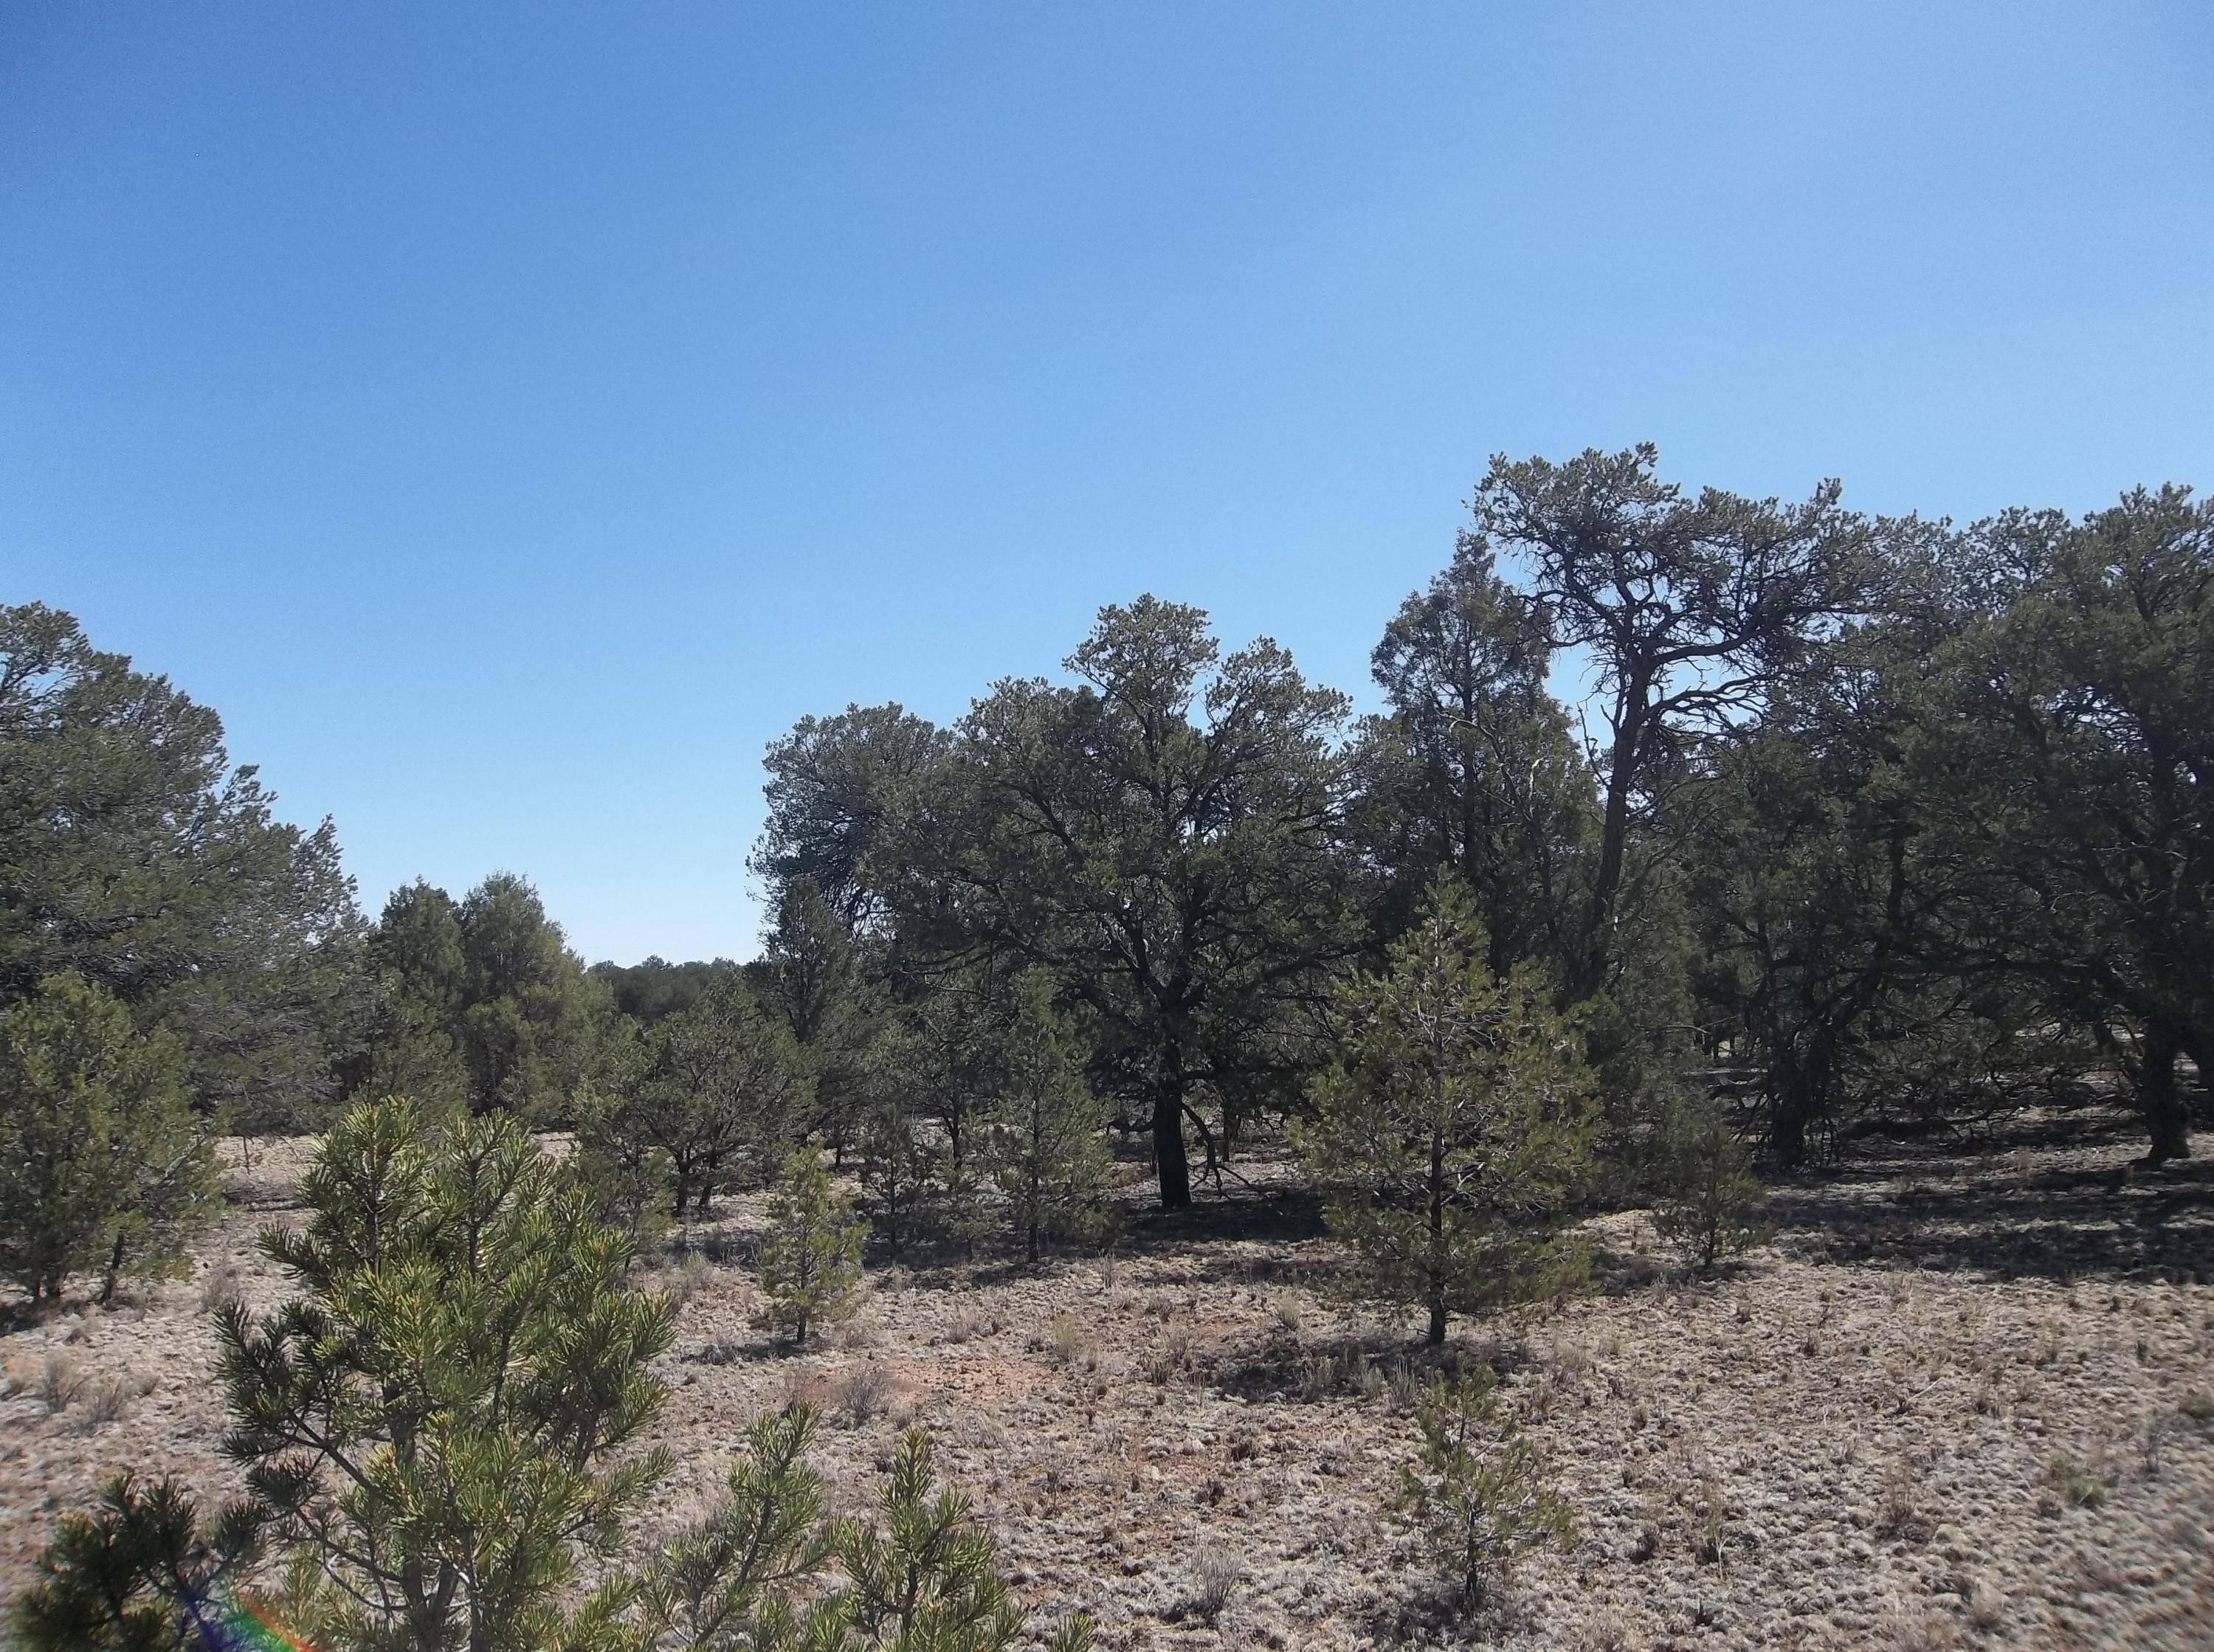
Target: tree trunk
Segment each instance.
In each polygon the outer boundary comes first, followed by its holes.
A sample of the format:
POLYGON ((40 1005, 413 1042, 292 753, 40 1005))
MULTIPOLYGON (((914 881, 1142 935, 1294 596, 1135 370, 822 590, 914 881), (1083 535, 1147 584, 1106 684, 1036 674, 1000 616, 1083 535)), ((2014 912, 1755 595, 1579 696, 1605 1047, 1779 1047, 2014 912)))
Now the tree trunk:
POLYGON ((2183 1044, 2174 1027, 2163 1020, 2148 1021, 2140 1044, 2138 1090, 2150 1137, 2146 1162, 2156 1166, 2168 1160, 2190 1157, 2190 1117, 2177 1082, 2175 1064, 2183 1044))
POLYGON ((111 1301, 116 1288, 125 1251, 125 1235, 119 1231, 114 1241, 101 1291, 97 1299, 99 1304, 104 1307, 111 1301))
POLYGON ((1153 1137, 1158 1170, 1159 1203, 1163 1210, 1183 1209, 1191 1204, 1189 1162, 1183 1134, 1183 1100, 1180 1088, 1164 1088, 1155 1099, 1153 1120, 1153 1137))
POLYGON ((1447 1309, 1441 1293, 1434 1292, 1428 1304, 1429 1314, 1427 1338, 1428 1346, 1440 1347, 1445 1342, 1447 1326, 1447 1309))
POLYGON ((1650 683, 1648 673, 1641 668, 1625 681, 1619 691, 1616 725, 1609 759, 1599 856, 1583 919, 1581 952, 1575 977, 1570 983, 1570 998, 1578 1003, 1590 998, 1604 984, 1612 956, 1614 907, 1625 863, 1631 792, 1635 784, 1650 683))

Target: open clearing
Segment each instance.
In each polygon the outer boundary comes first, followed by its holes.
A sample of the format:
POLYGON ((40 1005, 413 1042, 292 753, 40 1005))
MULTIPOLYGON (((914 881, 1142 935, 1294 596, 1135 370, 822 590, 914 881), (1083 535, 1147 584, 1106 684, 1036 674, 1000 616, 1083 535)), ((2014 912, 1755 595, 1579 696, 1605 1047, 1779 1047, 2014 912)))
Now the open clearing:
MULTIPOLYGON (((1465 1348, 1492 1357, 1556 1462, 1581 1528, 1576 1544, 1528 1561, 1507 1599, 1471 1623, 1440 1612, 1416 1542, 1391 1512, 1397 1472, 1410 1454, 1413 1324, 1336 1298, 1336 1256, 1313 1205, 1262 1158, 1182 1218, 1150 1216, 1134 1186, 1124 1237, 1110 1256, 1008 1265, 875 1266, 859 1319, 817 1350, 780 1355, 749 1325, 759 1204, 739 1200, 685 1235, 698 1258, 659 1275, 688 1293, 662 1374, 672 1390, 660 1432, 682 1465, 638 1539, 642 1547, 710 1499, 749 1417, 798 1394, 830 1412, 815 1457, 845 1504, 873 1496, 900 1426, 920 1422, 1000 1541, 1008 1571, 1042 1626, 1078 1605, 1096 1613, 1105 1648, 1336 1648, 1488 1643, 1512 1647, 2214 1647, 2214 1165, 2138 1173, 2127 1122, 2090 1110, 2015 1120, 2003 1142, 1863 1148, 1840 1173, 1777 1188, 1776 1241, 1710 1284, 1685 1282, 1636 1211, 1595 1219, 1595 1291, 1517 1325, 1457 1326, 1465 1348)), ((82 1308, 0 1336, 12 1392, 0 1405, 0 1594, 20 1589, 53 1521, 118 1468, 174 1472, 209 1496, 229 1484, 205 1303, 229 1289, 266 1308, 283 1289, 250 1242, 260 1224, 300 1217, 293 1189, 309 1144, 289 1143, 229 1173, 229 1217, 196 1247, 194 1277, 107 1310, 82 1308)))

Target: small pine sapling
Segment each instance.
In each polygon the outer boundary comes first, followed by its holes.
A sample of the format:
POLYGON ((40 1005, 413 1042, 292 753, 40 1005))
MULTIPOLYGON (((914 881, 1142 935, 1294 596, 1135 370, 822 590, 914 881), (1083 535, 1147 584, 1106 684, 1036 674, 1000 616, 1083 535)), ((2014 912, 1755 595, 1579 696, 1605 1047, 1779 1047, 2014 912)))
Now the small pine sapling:
POLYGON ((1110 1160, 1104 1111, 1083 1079, 1074 1029, 1052 1003, 1050 984, 1042 972, 1030 971, 1016 982, 1016 1013, 1008 1030, 1003 1085, 984 1125, 981 1155, 986 1175, 999 1193, 1031 1261, 1038 1260, 1042 1235, 1085 1239, 1106 1228, 1105 1180, 1110 1160))
POLYGON ((14 1643, 27 1652, 147 1652, 182 1645, 197 1648, 212 1637, 180 1636, 180 1623, 220 1614, 217 1601, 236 1576, 260 1558, 266 1515, 250 1501, 229 1505, 205 1529, 193 1497, 167 1478, 147 1485, 126 1473, 108 1481, 95 1509, 65 1515, 56 1538, 37 1561, 36 1582, 14 1603, 14 1643))
POLYGON ((920 1121, 902 1096, 888 1094, 880 1096, 860 1118, 856 1173, 861 1190, 860 1209, 890 1256, 896 1259, 931 1228, 943 1202, 943 1157, 920 1130, 920 1121))
MULTIPOLYGON (((920 1429, 909 1429, 900 1442, 878 1521, 841 1522, 837 1533, 837 1558, 851 1582, 843 1596, 848 1625, 863 1649, 931 1649, 937 1652, 1004 1652, 1019 1636, 1025 1619, 998 1573, 996 1547, 990 1535, 973 1524, 966 1494, 937 1484, 928 1437, 920 1429)), ((1092 1644, 1092 1622, 1080 1614, 1069 1620, 1050 1643, 1051 1652, 1087 1652, 1092 1644)))
POLYGON ((838 1595, 819 1595, 805 1607, 795 1606, 793 1593, 816 1580, 835 1551, 836 1529, 822 1520, 823 1482, 801 1460, 814 1434, 817 1417, 810 1406, 798 1403, 755 1420, 749 1430, 746 1454, 729 1470, 725 1495, 719 1505, 670 1545, 641 1591, 647 1620, 681 1646, 706 1652, 739 1652, 739 1649, 842 1647, 847 1611, 838 1595))
POLYGON ((1750 1168, 1746 1152, 1717 1100, 1699 1096, 1678 1102, 1667 1115, 1663 1142, 1664 1185, 1652 1219, 1661 1238, 1676 1247, 1686 1264, 1709 1276, 1720 1259, 1737 1254, 1761 1242, 1768 1231, 1755 1217, 1766 1191, 1750 1168))
POLYGON ((1486 934, 1465 887, 1447 878, 1433 889, 1425 921, 1391 948, 1388 973, 1356 975, 1338 994, 1339 1050, 1312 1087, 1312 1113, 1297 1136, 1311 1173, 1333 1191, 1324 1205, 1330 1228, 1362 1259, 1379 1294, 1428 1308, 1429 1344, 1444 1343, 1449 1314, 1500 1307, 1547 1295, 1575 1277, 1582 1258, 1564 1229, 1568 1196, 1589 1171, 1596 1104, 1576 1023, 1554 1009, 1550 986, 1526 966, 1501 978, 1486 966, 1486 934))
POLYGON ((1500 1412, 1495 1377, 1488 1366, 1479 1365, 1453 1377, 1434 1376, 1416 1402, 1416 1417, 1422 1436, 1416 1463, 1402 1469, 1401 1503, 1427 1538, 1436 1565, 1454 1582, 1465 1605, 1480 1606, 1506 1581, 1520 1555, 1544 1543, 1571 1541, 1575 1528, 1568 1504, 1550 1485, 1550 1461, 1541 1448, 1520 1436, 1516 1420, 1500 1412))
POLYGON ((843 1321, 853 1312, 860 1279, 860 1254, 867 1223, 844 1203, 833 1198, 828 1173, 816 1149, 805 1145, 789 1155, 768 1210, 769 1234, 760 1256, 759 1277, 765 1301, 755 1323, 804 1347, 813 1331, 843 1321))
POLYGON ((315 1214, 306 1230, 268 1229, 261 1243, 303 1294, 266 1320, 231 1301, 217 1326, 234 1428, 224 1443, 280 1539, 301 1562, 285 1600, 288 1621, 314 1643, 523 1652, 528 1648, 581 1645, 587 1627, 621 1604, 620 1583, 573 1602, 580 1561, 614 1551, 630 1514, 671 1463, 665 1450, 639 1448, 664 1393, 647 1367, 672 1338, 670 1305, 629 1286, 630 1239, 598 1219, 585 1192, 509 1113, 433 1122, 401 1100, 355 1106, 331 1129, 302 1189, 315 1214))

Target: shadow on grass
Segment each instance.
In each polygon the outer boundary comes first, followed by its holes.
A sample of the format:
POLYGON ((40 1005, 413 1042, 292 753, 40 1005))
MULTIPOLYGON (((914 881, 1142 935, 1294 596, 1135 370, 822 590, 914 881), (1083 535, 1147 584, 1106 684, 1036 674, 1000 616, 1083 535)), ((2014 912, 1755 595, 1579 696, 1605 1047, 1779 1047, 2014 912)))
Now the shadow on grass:
POLYGON ((2168 1277, 2214 1280, 2214 1163, 2204 1159, 2174 1161, 2154 1169, 2119 1158, 2138 1142, 2136 1121, 2113 1109, 2088 1108, 2024 1117, 2012 1128, 1993 1132, 1979 1150, 1893 1143, 1866 1148, 1829 1174, 1777 1186, 1768 1209, 1785 1247, 1845 1262, 1979 1272, 1997 1279, 2168 1277))

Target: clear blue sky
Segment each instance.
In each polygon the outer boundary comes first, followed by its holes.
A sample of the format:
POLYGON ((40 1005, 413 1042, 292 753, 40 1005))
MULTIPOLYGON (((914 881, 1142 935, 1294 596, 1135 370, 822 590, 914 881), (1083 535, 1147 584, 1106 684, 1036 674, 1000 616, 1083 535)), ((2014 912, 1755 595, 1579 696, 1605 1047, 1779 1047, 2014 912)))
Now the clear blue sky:
POLYGON ((17 4, 0 8, 0 600, 44 599, 216 708, 296 819, 334 814, 367 905, 418 873, 459 890, 495 867, 530 874, 587 957, 750 954, 758 926, 742 862, 760 821, 760 749, 801 714, 892 698, 948 720, 994 676, 1053 671, 1100 604, 1150 590, 1209 607, 1229 641, 1273 634, 1318 679, 1365 692, 1367 652, 1395 602, 1440 564, 1485 457, 1657 441, 1673 477, 1765 494, 1840 475, 1860 506, 1970 517, 2012 502, 2089 508, 2141 481, 2214 479, 2214 7, 2181 5, 841 5, 17 4))

